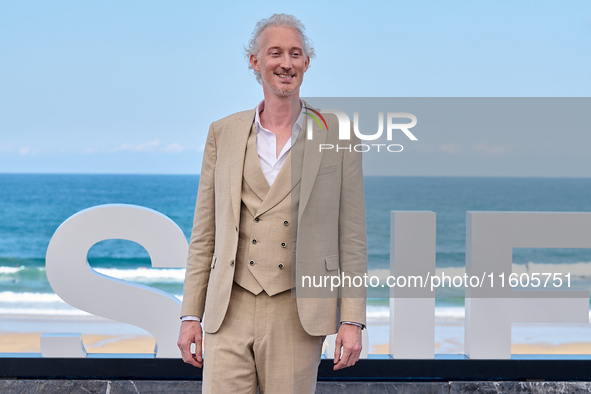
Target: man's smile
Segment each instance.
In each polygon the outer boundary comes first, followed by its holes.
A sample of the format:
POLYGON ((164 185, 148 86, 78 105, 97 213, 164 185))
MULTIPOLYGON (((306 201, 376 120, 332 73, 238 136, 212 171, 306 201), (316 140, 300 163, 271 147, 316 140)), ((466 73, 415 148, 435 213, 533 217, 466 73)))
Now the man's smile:
POLYGON ((285 74, 281 74, 275 73, 275 75, 282 79, 287 80, 287 81, 291 80, 295 77, 295 73, 294 75, 285 74))

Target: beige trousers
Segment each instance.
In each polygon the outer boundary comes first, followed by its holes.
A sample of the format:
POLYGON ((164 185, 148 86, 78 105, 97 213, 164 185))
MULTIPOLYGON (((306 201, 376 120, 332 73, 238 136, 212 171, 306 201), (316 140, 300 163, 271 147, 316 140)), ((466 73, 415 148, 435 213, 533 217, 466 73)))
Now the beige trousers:
POLYGON ((301 325, 297 311, 296 301, 289 290, 270 297, 264 291, 256 296, 234 283, 227 313, 219 330, 213 334, 206 333, 204 339, 203 393, 256 394, 258 385, 260 394, 315 393, 317 373, 324 336, 311 336, 305 332, 301 325))

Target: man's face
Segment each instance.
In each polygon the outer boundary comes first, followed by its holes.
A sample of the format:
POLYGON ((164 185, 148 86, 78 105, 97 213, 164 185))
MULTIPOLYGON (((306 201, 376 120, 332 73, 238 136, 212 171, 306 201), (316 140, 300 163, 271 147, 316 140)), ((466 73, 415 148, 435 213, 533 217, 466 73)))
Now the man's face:
POLYGON ((308 68, 309 60, 304 54, 303 49, 303 43, 300 35, 296 30, 286 27, 269 27, 262 32, 259 38, 260 50, 257 56, 251 55, 250 60, 253 69, 260 72, 263 83, 263 87, 266 94, 270 93, 282 97, 288 97, 298 93, 304 74, 308 68))

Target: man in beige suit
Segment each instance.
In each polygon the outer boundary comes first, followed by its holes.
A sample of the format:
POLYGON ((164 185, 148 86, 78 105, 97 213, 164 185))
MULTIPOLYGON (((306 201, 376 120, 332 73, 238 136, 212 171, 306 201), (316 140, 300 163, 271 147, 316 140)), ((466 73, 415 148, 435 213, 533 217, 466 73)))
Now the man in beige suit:
POLYGON ((204 153, 184 288, 181 330, 178 343, 184 361, 198 367, 203 366, 203 392, 226 393, 264 393, 314 393, 321 349, 325 336, 337 332, 334 370, 354 365, 361 352, 361 331, 365 324, 365 289, 347 285, 331 290, 330 285, 311 288, 302 283, 302 277, 364 276, 367 266, 365 220, 361 158, 358 153, 341 150, 320 151, 319 144, 338 144, 338 121, 327 117, 328 129, 315 128, 308 138, 307 107, 299 98, 299 89, 314 53, 299 21, 290 15, 278 14, 257 23, 249 48, 250 65, 263 87, 264 99, 254 110, 237 113, 213 123, 210 127, 204 153), (201 319, 205 333, 203 359, 201 319), (190 351, 190 344, 195 344, 195 354, 190 351))

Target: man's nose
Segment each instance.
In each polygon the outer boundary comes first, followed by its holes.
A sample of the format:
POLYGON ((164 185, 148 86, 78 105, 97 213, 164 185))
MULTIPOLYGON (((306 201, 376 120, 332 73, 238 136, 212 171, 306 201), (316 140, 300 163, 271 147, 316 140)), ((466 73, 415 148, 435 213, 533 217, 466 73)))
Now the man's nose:
POLYGON ((292 68, 292 61, 291 56, 287 55, 282 57, 280 66, 285 69, 288 70, 292 68))

